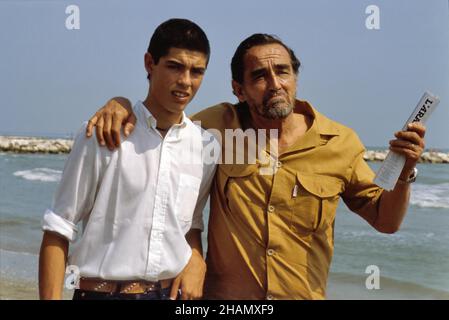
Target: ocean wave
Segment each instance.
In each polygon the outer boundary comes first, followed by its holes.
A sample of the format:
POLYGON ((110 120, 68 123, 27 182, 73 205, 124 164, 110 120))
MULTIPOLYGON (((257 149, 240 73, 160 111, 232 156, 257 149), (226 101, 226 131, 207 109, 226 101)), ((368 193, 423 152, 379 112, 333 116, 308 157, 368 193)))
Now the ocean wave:
POLYGON ((386 248, 398 245, 408 247, 412 247, 433 246, 434 249, 442 244, 447 248, 446 244, 449 239, 449 235, 436 234, 433 232, 420 232, 405 230, 401 230, 397 233, 391 234, 385 234, 370 229, 368 230, 336 230, 336 238, 340 241, 349 241, 353 242, 355 240, 365 242, 366 245, 374 244, 381 245, 386 248))
POLYGON ((46 168, 36 168, 29 170, 17 171, 12 174, 15 176, 17 176, 22 178, 26 180, 35 181, 52 182, 56 182, 60 181, 62 173, 62 172, 63 171, 46 168))
POLYGON ((15 251, 2 248, 0 248, 0 255, 1 257, 5 257, 5 255, 17 257, 23 256, 27 257, 36 258, 39 256, 37 253, 32 253, 19 250, 15 251))
POLYGON ((0 225, 2 228, 9 227, 14 227, 27 225, 36 226, 34 225, 40 226, 41 217, 26 217, 18 216, 16 217, 0 217, 0 225))
POLYGON ((420 207, 425 208, 442 208, 449 209, 449 183, 444 183, 432 185, 417 183, 419 184, 414 185, 411 194, 410 204, 420 207))

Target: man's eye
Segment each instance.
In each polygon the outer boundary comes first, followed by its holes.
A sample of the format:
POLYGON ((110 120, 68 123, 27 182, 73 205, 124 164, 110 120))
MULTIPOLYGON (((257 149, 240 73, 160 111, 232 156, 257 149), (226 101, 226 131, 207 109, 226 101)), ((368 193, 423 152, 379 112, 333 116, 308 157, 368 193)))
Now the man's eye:
POLYGON ((168 68, 172 70, 180 70, 182 67, 183 66, 175 65, 168 65, 168 68))
POLYGON ((200 76, 204 74, 204 71, 202 70, 193 70, 192 73, 197 76, 200 76))

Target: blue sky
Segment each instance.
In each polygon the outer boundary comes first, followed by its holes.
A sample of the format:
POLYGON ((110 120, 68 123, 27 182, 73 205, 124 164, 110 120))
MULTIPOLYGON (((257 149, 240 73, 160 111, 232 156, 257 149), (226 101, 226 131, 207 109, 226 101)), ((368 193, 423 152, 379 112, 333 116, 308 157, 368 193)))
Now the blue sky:
POLYGON ((112 96, 123 95, 134 101, 145 98, 148 87, 143 62, 143 56, 155 27, 168 18, 179 17, 191 19, 200 25, 208 34, 212 50, 211 60, 201 89, 187 109, 188 114, 223 101, 236 102, 231 90, 230 60, 237 46, 243 39, 255 32, 264 32, 278 35, 296 52, 302 63, 298 85, 298 97, 309 101, 322 113, 356 130, 364 143, 369 146, 386 146, 394 131, 399 130, 425 90, 429 90, 440 96, 441 102, 428 124, 427 147, 449 148, 449 15, 448 0, 348 0, 340 1, 324 0, 284 1, 249 0, 207 1, 114 1, 92 0, 88 1, 0 1, 0 40, 2 44, 0 69, 1 103, 0 133, 43 134, 68 134, 77 132, 81 124, 112 96), (367 5, 377 5, 380 11, 380 30, 368 30, 365 25, 367 5), (80 11, 80 30, 66 29, 66 6, 76 4, 80 11))

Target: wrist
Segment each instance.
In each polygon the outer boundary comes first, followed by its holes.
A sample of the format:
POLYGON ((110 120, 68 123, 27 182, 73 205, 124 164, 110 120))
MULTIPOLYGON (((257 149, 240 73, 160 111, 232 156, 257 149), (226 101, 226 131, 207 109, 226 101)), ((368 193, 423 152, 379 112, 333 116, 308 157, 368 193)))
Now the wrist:
POLYGON ((203 259, 203 256, 200 250, 196 248, 192 248, 192 256, 196 256, 202 259, 203 259))
POLYGON ((111 101, 116 103, 129 111, 132 110, 132 105, 130 100, 124 97, 115 97, 110 100, 111 101))
POLYGON ((407 184, 415 182, 418 173, 418 169, 415 167, 402 173, 398 180, 398 183, 407 184))

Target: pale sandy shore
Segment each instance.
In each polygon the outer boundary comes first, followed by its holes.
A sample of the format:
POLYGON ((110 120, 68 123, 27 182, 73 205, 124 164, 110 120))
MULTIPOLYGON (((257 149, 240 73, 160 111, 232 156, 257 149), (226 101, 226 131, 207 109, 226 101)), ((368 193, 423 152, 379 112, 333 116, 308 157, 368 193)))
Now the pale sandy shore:
POLYGON ((362 276, 359 277, 351 275, 341 274, 331 274, 329 280, 327 292, 327 298, 330 300, 449 300, 449 292, 429 288, 411 283, 404 282, 383 277, 380 280, 380 288, 378 289, 368 290, 365 285, 366 278, 362 276))
MULTIPOLYGON (((38 287, 36 282, 20 281, 14 281, 7 279, 0 279, 0 300, 39 300, 38 287)), ((63 296, 64 300, 71 300, 73 295, 73 291, 68 290, 64 290, 63 296)))
MULTIPOLYGON (((385 278, 381 278, 379 290, 368 290, 365 286, 365 278, 361 277, 359 278, 351 275, 337 274, 331 274, 328 286, 327 299, 332 300, 418 300, 422 299, 427 300, 449 300, 449 292, 426 288, 418 285, 385 278)), ((38 299, 38 290, 36 282, 18 281, 13 281, 5 279, 0 279, 0 300, 33 300, 38 299)), ((73 295, 73 291, 64 290, 64 300, 71 300, 73 295)))

